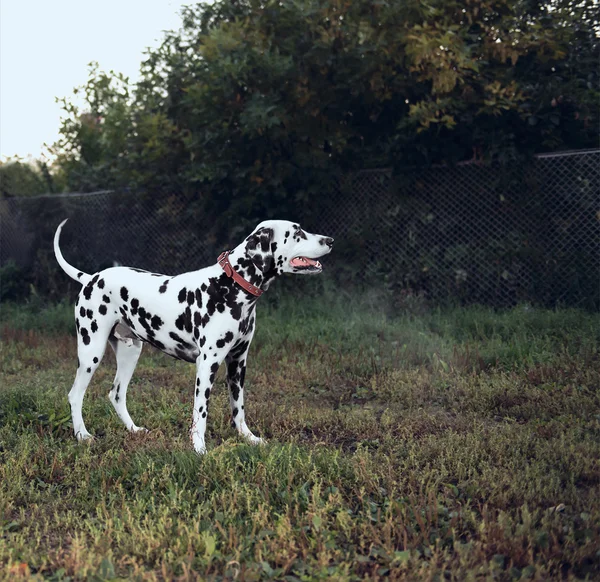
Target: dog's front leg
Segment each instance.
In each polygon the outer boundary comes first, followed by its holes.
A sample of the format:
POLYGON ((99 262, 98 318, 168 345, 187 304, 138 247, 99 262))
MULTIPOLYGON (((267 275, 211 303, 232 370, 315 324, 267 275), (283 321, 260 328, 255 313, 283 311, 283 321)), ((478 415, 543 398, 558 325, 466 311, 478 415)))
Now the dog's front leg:
POLYGON ((206 423, 210 395, 215 376, 221 362, 214 359, 204 359, 206 356, 201 354, 196 361, 196 375, 194 403, 192 427, 191 426, 190 435, 195 451, 199 454, 204 454, 206 451, 205 439, 206 423))
POLYGON ((249 344, 243 352, 232 352, 226 357, 227 369, 227 383, 229 390, 229 395, 233 425, 239 433, 251 444, 265 444, 264 440, 254 435, 247 425, 245 420, 244 399, 244 384, 246 368, 246 361, 249 344))

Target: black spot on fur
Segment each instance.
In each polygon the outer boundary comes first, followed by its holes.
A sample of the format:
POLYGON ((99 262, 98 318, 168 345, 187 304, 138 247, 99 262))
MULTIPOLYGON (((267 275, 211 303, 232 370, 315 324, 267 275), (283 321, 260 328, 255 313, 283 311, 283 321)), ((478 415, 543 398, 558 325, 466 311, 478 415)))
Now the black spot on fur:
POLYGON ((236 407, 235 407, 232 412, 232 415, 234 419, 237 417, 238 412, 238 408, 236 407))
POLYGON ((185 320, 185 328, 188 333, 192 333, 193 329, 192 319, 192 315, 190 307, 188 306, 185 311, 185 316, 184 314, 185 320))
POLYGON ((242 308, 243 304, 241 303, 237 303, 237 302, 230 306, 231 314, 234 320, 238 320, 241 318, 242 312, 242 308))
POLYGON ((217 339, 216 345, 218 348, 222 348, 226 345, 224 344, 231 342, 233 338, 233 333, 231 332, 227 332, 224 337, 218 340, 217 339))
POLYGON ((211 366, 211 374, 209 380, 211 384, 214 382, 214 379, 219 367, 219 364, 215 362, 211 366))
POLYGON ((241 334, 246 334, 248 330, 249 322, 250 318, 248 317, 241 321, 238 328, 241 334))
POLYGON ((185 317, 183 313, 176 318, 175 324, 178 329, 183 331, 185 326, 185 317))
POLYGON ((99 313, 102 315, 106 315, 107 311, 107 307, 104 305, 100 305, 98 309, 99 313))
POLYGON ((159 316, 155 315, 151 319, 150 323, 153 329, 158 330, 161 328, 164 322, 162 320, 159 316))
POLYGON ((79 311, 80 315, 82 318, 86 316, 86 311, 84 307, 82 306, 79 311))
POLYGON ((90 309, 88 309, 86 313, 88 318, 91 319, 93 318, 93 311, 90 309))
POLYGON ((152 345, 158 349, 164 351, 165 349, 165 345, 161 342, 157 340, 148 338, 150 339, 146 340, 152 345))
POLYGON ((93 363, 96 364, 97 364, 99 360, 97 359, 99 358, 95 357, 93 359, 93 363))
POLYGON ((104 279, 99 279, 98 283, 98 287, 101 289, 103 289, 105 285, 105 283, 104 279))
POLYGON ((91 324, 91 330, 94 334, 98 329, 98 326, 96 320, 93 320, 91 324))
POLYGON ((89 300, 91 297, 93 286, 91 282, 87 284, 83 290, 83 294, 85 298, 85 299, 89 300))
POLYGON ((207 388, 205 391, 205 398, 207 401, 210 397, 210 388, 207 388))
POLYGON ((128 296, 129 296, 127 288, 123 286, 120 290, 120 295, 123 300, 126 301, 128 300, 128 296))
POLYGON ((244 341, 239 343, 232 349, 230 353, 230 357, 234 358, 238 358, 242 356, 247 350, 249 345, 249 341, 244 341))
POLYGON ((233 361, 229 363, 227 372, 228 372, 229 387, 233 400, 236 401, 238 400, 240 389, 240 377, 237 371, 238 367, 238 361, 233 361))
POLYGON ((91 373, 91 367, 88 367, 86 371, 87 373, 91 373))
POLYGON ((187 297, 187 290, 185 287, 181 289, 178 294, 178 301, 181 303, 185 302, 187 297))
POLYGON ((110 303, 110 299, 107 295, 103 295, 102 300, 106 303, 110 303))
POLYGON ((169 334, 170 338, 179 343, 183 347, 187 349, 189 349, 193 348, 192 344, 191 344, 187 342, 177 334, 174 332, 169 332, 169 334))
POLYGON ((227 373, 229 378, 234 380, 237 375, 237 372, 238 362, 234 360, 229 363, 227 369, 227 373))

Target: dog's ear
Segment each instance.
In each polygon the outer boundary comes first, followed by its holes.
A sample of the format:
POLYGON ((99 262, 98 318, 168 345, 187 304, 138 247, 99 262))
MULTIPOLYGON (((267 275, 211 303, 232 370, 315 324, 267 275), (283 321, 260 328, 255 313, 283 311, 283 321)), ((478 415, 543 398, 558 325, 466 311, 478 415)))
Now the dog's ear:
POLYGON ((272 269, 274 265, 274 258, 271 249, 271 245, 274 235, 273 229, 264 227, 259 229, 247 238, 246 253, 258 269, 264 273, 272 269))

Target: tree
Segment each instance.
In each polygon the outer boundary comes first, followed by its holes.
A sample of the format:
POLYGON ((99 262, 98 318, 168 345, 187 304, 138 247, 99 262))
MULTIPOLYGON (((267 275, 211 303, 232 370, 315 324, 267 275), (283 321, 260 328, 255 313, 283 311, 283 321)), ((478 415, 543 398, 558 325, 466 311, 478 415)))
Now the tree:
POLYGON ((85 86, 74 89, 73 93, 76 99, 82 96, 85 104, 83 109, 67 98, 58 99, 65 114, 61 124, 60 132, 61 138, 49 150, 56 157, 55 167, 65 176, 67 190, 76 191, 84 191, 121 186, 129 182, 130 162, 123 160, 128 153, 128 145, 133 135, 129 80, 122 75, 114 72, 106 73, 100 70, 97 63, 90 63, 89 77, 85 86))
POLYGON ((28 196, 45 194, 54 192, 58 190, 57 181, 52 175, 46 162, 38 160, 32 163, 26 162, 19 158, 14 158, 0 163, 0 192, 3 197, 28 196))
POLYGON ((86 90, 90 118, 65 102, 61 164, 73 183, 103 187, 114 184, 142 187, 148 193, 178 192, 220 215, 268 216, 302 206, 304 215, 316 212, 336 176, 358 168, 454 162, 477 156, 504 159, 550 149, 591 146, 597 144, 598 99, 598 20, 593 1, 556 0, 549 5, 535 0, 400 1, 334 0, 222 0, 209 5, 201 4, 184 9, 181 33, 169 33, 160 48, 149 52, 137 87, 130 93, 121 77, 107 76, 94 69, 86 90))

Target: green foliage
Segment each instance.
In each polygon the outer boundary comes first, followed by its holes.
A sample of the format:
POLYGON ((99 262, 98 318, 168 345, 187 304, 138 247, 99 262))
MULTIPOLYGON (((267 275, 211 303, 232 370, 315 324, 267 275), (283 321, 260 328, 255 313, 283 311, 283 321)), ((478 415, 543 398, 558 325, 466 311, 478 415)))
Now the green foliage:
POLYGON ((552 4, 511 0, 457 2, 386 2, 310 0, 273 2, 223 0, 184 8, 181 32, 167 34, 162 46, 146 55, 140 82, 131 89, 124 78, 93 68, 84 92, 89 111, 82 112, 65 100, 60 163, 73 189, 99 188, 117 184, 143 187, 148 193, 183 192, 194 205, 191 211, 212 210, 215 216, 264 217, 301 208, 306 216, 316 213, 330 192, 331 181, 342 172, 358 168, 460 160, 482 156, 509 159, 535 151, 595 145, 598 118, 597 17, 592 0, 581 3, 559 0, 552 4))
POLYGON ((74 89, 73 94, 80 98, 82 94, 85 105, 83 110, 66 98, 56 99, 61 105, 64 115, 60 130, 61 138, 53 146, 50 151, 57 159, 56 164, 58 171, 66 180, 66 189, 72 191, 87 191, 97 189, 111 188, 128 181, 123 174, 122 156, 126 153, 128 141, 133 132, 128 78, 114 72, 106 73, 100 70, 97 63, 90 63, 89 68, 89 77, 85 86, 74 89))
POLYGON ((29 291, 27 279, 25 272, 14 263, 15 262, 11 260, 0 267, 0 301, 21 301, 28 296, 29 291))
POLYGON ((73 438, 66 395, 75 371, 75 339, 57 327, 50 336, 35 321, 73 316, 67 304, 43 311, 13 307, 4 315, 0 379, 0 580, 30 579, 35 575, 49 579, 233 579, 256 580, 473 579, 593 579, 599 575, 596 556, 600 532, 599 477, 598 318, 579 311, 457 309, 417 314, 422 308, 398 312, 374 298, 354 298, 337 295, 298 301, 276 295, 261 313, 247 377, 247 412, 251 425, 270 440, 265 447, 251 448, 232 435, 223 372, 219 373, 208 425, 209 452, 200 458, 193 453, 187 438, 194 368, 145 349, 132 383, 128 405, 135 419, 143 418, 151 433, 127 435, 106 398, 114 372, 114 357, 108 352, 87 394, 84 413, 97 440, 79 445, 73 438))
POLYGON ((50 193, 60 190, 59 185, 60 181, 54 178, 45 162, 37 161, 34 163, 27 163, 18 158, 0 162, 0 193, 1 197, 30 196, 50 193))

